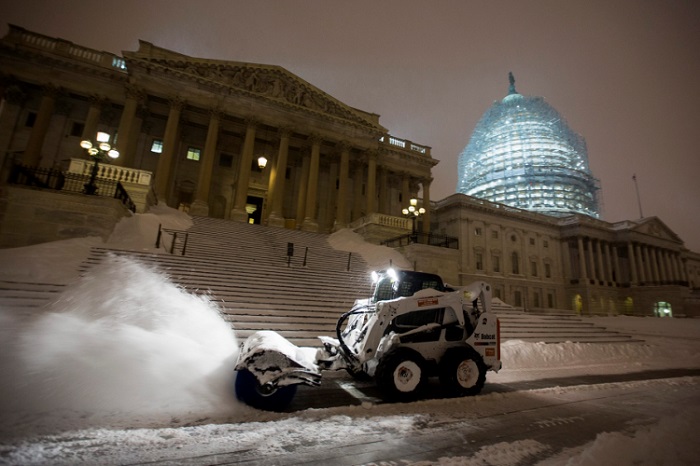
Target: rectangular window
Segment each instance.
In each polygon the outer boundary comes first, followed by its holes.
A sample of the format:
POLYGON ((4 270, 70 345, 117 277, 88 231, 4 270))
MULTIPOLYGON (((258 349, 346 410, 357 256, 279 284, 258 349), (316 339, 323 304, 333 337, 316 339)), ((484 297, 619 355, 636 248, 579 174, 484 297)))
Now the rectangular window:
POLYGON ((545 270, 545 277, 547 278, 551 278, 551 264, 547 263, 544 264, 545 270))
POLYGON ((482 229, 480 227, 476 227, 474 231, 476 237, 477 236, 482 236, 482 229))
POLYGON ((219 162, 219 166, 224 167, 228 167, 228 168, 232 167, 233 163, 233 156, 228 154, 222 153, 220 155, 219 162))
POLYGON ((530 238, 529 241, 530 245, 535 245, 535 240, 534 238, 530 238))
POLYGON ((200 160, 201 150, 197 148, 191 147, 189 147, 187 153, 186 158, 189 160, 198 161, 200 160))
POLYGON ((552 293, 548 293, 547 296, 547 302, 548 308, 554 308, 554 297, 552 293))
POLYGON ((476 252, 475 255, 475 260, 476 270, 483 270, 483 254, 480 252, 476 252))
POLYGON ((158 154, 162 153, 163 149, 163 141, 158 139, 154 139, 152 143, 151 150, 152 153, 156 153, 158 154))
POLYGON ((83 123, 74 121, 71 126, 70 135, 70 136, 77 137, 83 136, 82 135, 84 129, 84 125, 83 123))
POLYGON ((37 115, 35 112, 29 112, 27 115, 25 122, 25 126, 28 127, 33 127, 35 123, 37 115))
POLYGON ((531 261, 531 275, 535 277, 537 277, 538 276, 537 263, 536 261, 531 261))
POLYGON ((492 239, 498 239, 499 237, 499 232, 496 230, 492 230, 491 235, 492 239))
POLYGON ((499 273, 500 273, 500 257, 496 255, 495 255, 493 256, 492 257, 493 271, 499 273))
POLYGON ((548 248, 548 242, 547 240, 543 240, 543 246, 544 248, 548 248))

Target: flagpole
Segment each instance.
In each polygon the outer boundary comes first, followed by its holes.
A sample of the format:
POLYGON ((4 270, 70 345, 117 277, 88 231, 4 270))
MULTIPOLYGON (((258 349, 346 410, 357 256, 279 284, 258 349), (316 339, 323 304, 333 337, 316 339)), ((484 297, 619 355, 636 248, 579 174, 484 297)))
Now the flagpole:
POLYGON ((637 181, 636 174, 633 174, 632 180, 634 181, 637 198, 639 210, 640 219, 644 217, 642 211, 641 199, 640 196, 637 181))

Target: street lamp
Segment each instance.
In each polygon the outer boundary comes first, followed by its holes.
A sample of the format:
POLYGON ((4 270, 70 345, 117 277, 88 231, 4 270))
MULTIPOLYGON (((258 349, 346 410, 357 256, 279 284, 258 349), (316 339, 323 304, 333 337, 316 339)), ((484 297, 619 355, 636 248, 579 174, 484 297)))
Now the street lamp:
POLYGON ((416 231, 416 220, 426 212, 423 207, 417 208, 417 199, 413 198, 409 202, 409 207, 402 209, 403 215, 412 219, 412 238, 415 243, 417 238, 416 231))
POLYGON ((264 156, 259 156, 257 160, 259 169, 262 170, 266 167, 268 161, 266 157, 264 156))
POLYGON ((80 142, 80 146, 87 151, 90 157, 94 158, 94 164, 89 182, 84 185, 85 194, 95 195, 98 189, 97 185, 95 183, 96 177, 98 172, 99 162, 103 162, 110 159, 115 159, 119 157, 119 152, 110 145, 110 135, 105 132, 98 132, 96 136, 96 141, 92 141, 88 139, 83 140, 80 142))

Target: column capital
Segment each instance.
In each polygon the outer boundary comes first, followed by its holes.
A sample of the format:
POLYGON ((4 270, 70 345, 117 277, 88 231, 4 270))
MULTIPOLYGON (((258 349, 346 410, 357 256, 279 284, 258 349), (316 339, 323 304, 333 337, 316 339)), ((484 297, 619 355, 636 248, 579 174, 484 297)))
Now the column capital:
POLYGON ((278 137, 281 138, 290 138, 293 133, 293 129, 289 126, 283 126, 278 128, 278 137))
POLYGON ((100 108, 104 106, 108 103, 108 99, 104 96, 99 94, 90 94, 88 97, 88 101, 92 107, 93 106, 100 108))
POLYGON ((144 102, 146 99, 146 94, 144 90, 133 84, 129 83, 125 85, 125 93, 127 98, 133 99, 139 102, 144 102))
POLYGON ((313 146, 314 145, 321 145, 321 144, 323 140, 320 135, 321 134, 316 133, 312 133, 307 137, 307 141, 313 146))
POLYGON ((186 100, 182 97, 178 95, 168 97, 168 101, 171 107, 177 110, 182 110, 187 104, 186 100))
POLYGON ((8 103, 15 105, 19 105, 23 103, 26 98, 26 94, 17 84, 12 84, 6 88, 4 93, 4 97, 8 103))
POLYGON ((244 118, 244 123, 245 121, 246 128, 257 129, 257 127, 261 124, 260 120, 252 116, 248 116, 244 118))
POLYGON ((63 89, 61 87, 57 86, 52 83, 48 83, 43 86, 42 87, 42 96, 50 97, 51 98, 55 98, 59 96, 59 95, 63 93, 63 89))

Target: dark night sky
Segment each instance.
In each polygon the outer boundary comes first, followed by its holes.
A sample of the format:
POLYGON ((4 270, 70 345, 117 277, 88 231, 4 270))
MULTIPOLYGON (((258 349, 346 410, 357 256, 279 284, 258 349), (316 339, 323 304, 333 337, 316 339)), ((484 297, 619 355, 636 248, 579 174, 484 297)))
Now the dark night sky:
POLYGON ((602 185, 603 219, 611 222, 640 217, 632 175, 636 173, 644 216, 657 216, 683 239, 689 248, 700 253, 700 149, 700 1, 621 0, 537 1, 296 0, 198 0, 133 0, 107 1, 83 0, 0 0, 1 34, 7 33, 6 22, 95 49, 118 53, 137 49, 139 39, 195 57, 280 65, 347 104, 381 115, 380 121, 393 135, 433 147, 433 157, 441 161, 433 171, 432 199, 441 199, 455 192, 457 159, 479 118, 493 102, 507 94, 509 70, 514 73, 520 94, 543 96, 587 142, 591 169, 602 185))

